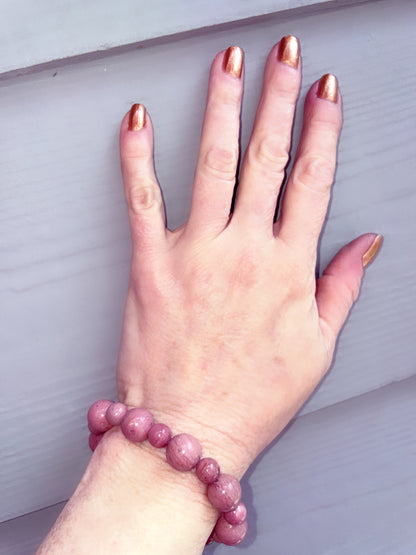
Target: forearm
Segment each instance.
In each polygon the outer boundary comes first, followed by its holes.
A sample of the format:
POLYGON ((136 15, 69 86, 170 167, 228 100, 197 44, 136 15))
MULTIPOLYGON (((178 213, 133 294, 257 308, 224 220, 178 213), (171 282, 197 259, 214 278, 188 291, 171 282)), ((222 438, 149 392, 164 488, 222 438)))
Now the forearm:
POLYGON ((181 473, 171 468, 164 459, 164 450, 157 450, 146 443, 134 444, 125 439, 118 427, 106 433, 93 455, 80 483, 38 551, 37 555, 56 554, 63 555, 71 553, 84 554, 96 553, 101 555, 117 553, 130 554, 193 554, 201 553, 218 516, 207 500, 205 486, 199 482, 194 473, 189 472, 181 473))

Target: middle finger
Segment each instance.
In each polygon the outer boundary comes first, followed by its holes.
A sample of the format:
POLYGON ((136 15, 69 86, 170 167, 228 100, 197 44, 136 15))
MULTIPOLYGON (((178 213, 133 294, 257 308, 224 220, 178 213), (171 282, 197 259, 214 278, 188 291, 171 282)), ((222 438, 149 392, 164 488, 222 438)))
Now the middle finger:
POLYGON ((261 98, 258 107, 252 134, 243 159, 233 219, 255 227, 264 229, 273 236, 273 220, 279 191, 283 181, 285 168, 289 156, 293 118, 301 80, 301 68, 299 53, 299 43, 295 36, 286 36, 271 50, 266 64, 261 98))

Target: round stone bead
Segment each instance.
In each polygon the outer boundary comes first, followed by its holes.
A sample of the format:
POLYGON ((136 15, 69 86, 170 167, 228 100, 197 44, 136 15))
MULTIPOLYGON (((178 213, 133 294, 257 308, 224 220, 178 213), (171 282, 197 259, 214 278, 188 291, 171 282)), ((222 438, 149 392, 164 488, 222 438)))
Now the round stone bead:
POLYGON ((119 426, 127 412, 127 408, 125 404, 120 402, 116 402, 118 403, 113 403, 108 407, 106 413, 107 422, 113 426, 119 426))
POLYGON ((170 428, 166 425, 162 423, 153 424, 148 433, 148 439, 151 445, 155 447, 160 448, 165 447, 171 438, 172 436, 170 428))
POLYGON ((104 399, 96 402, 92 404, 88 411, 88 426, 90 431, 95 434, 104 433, 112 427, 109 423, 106 418, 106 412, 109 406, 114 403, 109 400, 104 399))
POLYGON ((220 473, 220 469, 218 464, 216 460, 212 458, 207 457, 201 459, 198 463, 196 467, 196 474, 200 481, 206 484, 210 484, 214 482, 218 477, 220 473))
POLYGON ((243 502, 240 501, 234 509, 230 511, 226 512, 222 515, 229 524, 236 525, 241 523, 246 520, 247 515, 247 511, 246 507, 243 502))
POLYGON ((188 471, 195 467, 202 455, 202 448, 198 440, 189 434, 183 433, 172 437, 167 446, 166 453, 166 457, 169 464, 178 471, 188 471))
POLYGON ((102 438, 104 434, 100 434, 90 433, 89 438, 89 446, 92 451, 96 451, 95 450, 98 444, 102 438))
POLYGON ((242 491, 239 481, 233 476, 226 474, 220 474, 217 480, 208 486, 207 493, 209 500, 215 508, 222 512, 230 511, 234 509, 240 500, 242 491))
POLYGON ((215 527, 213 536, 220 542, 230 546, 239 544, 244 538, 247 532, 248 526, 246 520, 241 523, 236 525, 229 524, 222 515, 218 520, 215 527))
POLYGON ((153 418, 150 412, 143 408, 135 408, 128 410, 121 424, 121 429, 125 437, 129 440, 135 442, 141 442, 145 440, 151 427, 153 424, 153 418))

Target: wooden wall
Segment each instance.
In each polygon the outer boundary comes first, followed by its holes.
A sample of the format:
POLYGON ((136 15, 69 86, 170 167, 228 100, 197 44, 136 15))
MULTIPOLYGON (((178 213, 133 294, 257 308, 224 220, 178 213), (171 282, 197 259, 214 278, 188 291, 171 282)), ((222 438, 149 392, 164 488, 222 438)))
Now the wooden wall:
MULTIPOLYGON (((410 0, 353 2, 262 0, 258 2, 181 1, 69 2, 64 6, 50 0, 36 2, 4 0, 0 25, 0 311, 0 446, 0 554, 24 555, 33 553, 80 478, 89 457, 85 413, 90 403, 100 396, 115 397, 114 375, 130 253, 129 235, 118 161, 118 131, 120 119, 135 100, 146 104, 155 126, 157 172, 164 192, 170 228, 182 224, 187 217, 210 62, 218 50, 238 43, 246 52, 246 76, 243 115, 242 146, 247 144, 268 49, 286 33, 301 38, 304 71, 300 106, 310 84, 328 70, 338 75, 345 106, 336 183, 320 249, 320 269, 344 243, 367 230, 384 234, 385 241, 378 260, 367 270, 360 299, 341 335, 332 370, 286 431, 259 459, 245 478, 252 525, 248 540, 239 548, 250 554, 321 555, 413 555, 416 551, 416 400, 415 324, 416 294, 416 188, 414 183, 416 171, 416 4, 410 0)), ((228 553, 231 548, 215 547, 215 554, 228 553)), ((301 115, 299 110, 294 136, 298 137, 301 115)))

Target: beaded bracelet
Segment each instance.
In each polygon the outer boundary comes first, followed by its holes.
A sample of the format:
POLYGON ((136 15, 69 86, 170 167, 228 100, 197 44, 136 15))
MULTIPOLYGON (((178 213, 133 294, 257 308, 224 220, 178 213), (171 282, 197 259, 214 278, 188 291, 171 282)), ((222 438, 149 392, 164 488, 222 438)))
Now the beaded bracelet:
POLYGON ((189 471, 195 468, 198 479, 207 486, 207 495, 211 505, 221 513, 211 534, 207 541, 207 545, 215 541, 229 545, 236 545, 244 539, 247 531, 247 513, 246 506, 240 501, 242 492, 240 482, 233 476, 222 473, 216 460, 209 457, 202 458, 202 448, 198 440, 191 435, 183 433, 172 436, 171 429, 164 423, 155 423, 152 415, 146 408, 128 408, 125 404, 108 400, 99 400, 90 407, 88 413, 88 426, 90 431, 89 446, 94 451, 105 432, 115 426, 120 426, 125 437, 132 442, 142 442, 147 439, 151 445, 157 448, 166 448, 166 458, 168 463, 178 471, 189 471))

